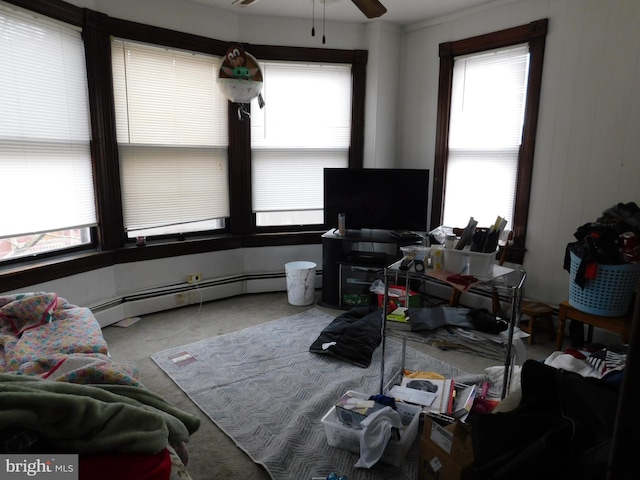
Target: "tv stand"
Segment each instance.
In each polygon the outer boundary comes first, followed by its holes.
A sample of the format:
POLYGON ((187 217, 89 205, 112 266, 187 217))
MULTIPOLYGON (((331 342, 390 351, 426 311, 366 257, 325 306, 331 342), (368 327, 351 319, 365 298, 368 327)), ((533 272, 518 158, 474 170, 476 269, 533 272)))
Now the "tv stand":
POLYGON ((322 235, 323 256, 322 261, 322 295, 320 304, 327 307, 348 309, 354 306, 351 302, 343 302, 343 297, 351 292, 368 292, 368 286, 377 278, 382 279, 384 275, 384 267, 403 257, 400 247, 404 246, 421 244, 423 239, 419 234, 412 237, 396 237, 388 230, 347 230, 345 235, 339 235, 337 229, 332 229, 322 235))
POLYGON ((391 236, 401 240, 414 240, 421 241, 422 237, 418 234, 415 232, 407 230, 393 230, 389 232, 391 236))

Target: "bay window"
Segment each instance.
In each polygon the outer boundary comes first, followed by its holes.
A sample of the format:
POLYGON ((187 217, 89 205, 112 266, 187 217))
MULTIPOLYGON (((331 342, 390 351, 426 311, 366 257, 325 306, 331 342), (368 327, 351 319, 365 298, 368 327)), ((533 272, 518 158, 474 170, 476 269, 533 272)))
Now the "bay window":
POLYGON ((366 51, 253 45, 249 49, 265 69, 263 96, 267 102, 265 110, 253 105, 251 118, 244 122, 237 117, 237 107, 224 97, 217 86, 218 71, 229 42, 120 19, 59 0, 0 0, 0 102, 0 174, 4 180, 5 206, 0 224, 0 261, 5 263, 0 287, 8 290, 119 263, 246 246, 317 244, 323 220, 322 175, 324 167, 361 167, 363 163, 366 51), (145 249, 134 248, 138 236, 150 237, 145 249), (37 268, 20 268, 25 263, 38 263, 37 268), (56 254, 54 262, 40 259, 56 254))

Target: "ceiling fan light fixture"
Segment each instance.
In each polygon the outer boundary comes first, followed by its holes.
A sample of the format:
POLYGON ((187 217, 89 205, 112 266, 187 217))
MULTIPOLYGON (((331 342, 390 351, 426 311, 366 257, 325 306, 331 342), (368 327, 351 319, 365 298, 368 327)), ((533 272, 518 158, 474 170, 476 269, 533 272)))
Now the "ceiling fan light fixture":
POLYGON ((351 0, 353 4, 354 4, 364 13, 367 18, 378 18, 388 11, 385 6, 377 0, 351 0))

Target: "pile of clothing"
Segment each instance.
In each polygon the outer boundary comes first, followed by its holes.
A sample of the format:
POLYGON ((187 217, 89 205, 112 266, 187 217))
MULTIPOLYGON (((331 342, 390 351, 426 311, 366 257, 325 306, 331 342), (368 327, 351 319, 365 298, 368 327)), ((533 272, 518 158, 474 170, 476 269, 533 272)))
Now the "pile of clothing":
POLYGON ((576 241, 569 243, 566 248, 563 267, 566 271, 570 272, 570 254, 572 253, 581 259, 574 281, 583 288, 587 279, 594 278, 598 264, 620 264, 634 262, 640 258, 640 209, 633 201, 625 204, 620 203, 606 210, 600 218, 593 222, 580 226, 574 234, 576 241))

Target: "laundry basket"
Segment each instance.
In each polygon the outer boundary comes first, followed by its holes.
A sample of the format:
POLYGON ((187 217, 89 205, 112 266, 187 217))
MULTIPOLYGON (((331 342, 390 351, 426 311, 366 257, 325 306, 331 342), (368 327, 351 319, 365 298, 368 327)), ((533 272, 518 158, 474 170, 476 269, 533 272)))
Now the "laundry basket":
POLYGON ((640 277, 640 263, 607 265, 603 264, 598 265, 596 278, 586 280, 584 289, 575 283, 576 274, 582 259, 570 251, 570 277, 569 304, 575 308, 584 312, 596 315, 611 317, 624 315, 628 312, 633 296, 635 287, 640 277))

